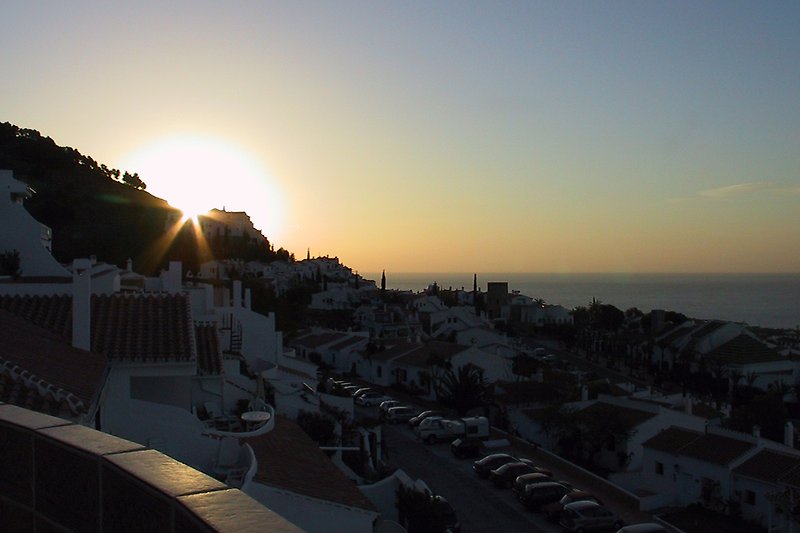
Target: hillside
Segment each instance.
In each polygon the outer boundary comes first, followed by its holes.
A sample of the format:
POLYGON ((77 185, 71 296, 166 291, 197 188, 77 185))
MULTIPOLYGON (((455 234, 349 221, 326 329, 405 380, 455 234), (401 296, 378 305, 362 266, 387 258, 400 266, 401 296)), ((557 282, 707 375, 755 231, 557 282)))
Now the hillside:
MULTIPOLYGON (((53 230, 53 255, 61 262, 68 263, 74 258, 96 255, 100 261, 121 265, 129 258, 133 258, 136 271, 145 274, 154 274, 170 260, 182 260, 189 269, 195 270, 199 262, 211 257, 198 257, 198 249, 186 228, 174 242, 164 242, 165 227, 169 214, 177 211, 163 200, 145 192, 146 185, 137 175, 123 174, 82 154, 76 149, 57 145, 53 140, 35 130, 20 128, 9 123, 0 123, 0 168, 13 170, 16 178, 28 184, 38 193, 26 202, 26 207, 35 218, 53 230)), ((244 249, 229 246, 214 255, 220 259, 231 256, 265 260, 288 259, 290 255, 282 249, 275 252, 266 240, 257 246, 244 249)))

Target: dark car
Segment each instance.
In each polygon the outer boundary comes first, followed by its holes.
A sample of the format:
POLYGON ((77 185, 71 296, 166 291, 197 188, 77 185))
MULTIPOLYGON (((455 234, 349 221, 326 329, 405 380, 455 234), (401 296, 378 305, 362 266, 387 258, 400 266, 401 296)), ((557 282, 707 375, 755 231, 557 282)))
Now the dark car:
POLYGON ((567 494, 558 501, 546 504, 539 509, 552 521, 558 521, 565 505, 577 501, 592 501, 602 505, 603 502, 590 493, 579 490, 567 494))
POLYGON ((522 475, 534 472, 534 467, 529 461, 521 460, 523 461, 508 463, 503 465, 494 470, 490 471, 489 477, 495 486, 502 488, 509 488, 513 485, 516 478, 522 475))
POLYGON ((473 457, 477 457, 480 455, 481 447, 481 442, 479 439, 459 438, 452 441, 450 447, 451 451, 455 457, 460 458, 473 457))
POLYGON ((481 477, 485 478, 489 476, 489 472, 505 464, 519 461, 518 459, 508 454, 502 453, 489 455, 473 463, 473 470, 481 477))
POLYGON ((452 506, 444 497, 436 495, 432 497, 433 505, 442 513, 445 522, 446 530, 455 533, 459 533, 461 529, 455 512, 452 506))
POLYGON ((520 475, 514 480, 513 489, 516 497, 520 500, 524 493, 525 487, 528 485, 536 483, 551 482, 555 481, 551 476, 549 472, 539 471, 520 475))
POLYGON ((544 505, 559 500, 566 494, 572 491, 572 488, 556 482, 545 482, 527 485, 522 495, 521 500, 527 509, 537 511, 544 505))
POLYGON ((409 420, 409 424, 411 427, 415 427, 419 425, 424 419, 431 417, 444 417, 445 415, 444 411, 430 410, 426 410, 414 417, 409 420))
POLYGON ((563 530, 574 532, 601 531, 615 531, 622 527, 625 523, 615 513, 601 505, 590 501, 577 501, 565 505, 559 523, 563 530))

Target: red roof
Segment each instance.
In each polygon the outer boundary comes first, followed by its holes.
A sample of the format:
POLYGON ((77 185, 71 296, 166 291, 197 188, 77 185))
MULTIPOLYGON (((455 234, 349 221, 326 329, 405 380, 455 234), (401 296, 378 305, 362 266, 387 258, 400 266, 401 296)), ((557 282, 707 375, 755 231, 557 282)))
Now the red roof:
POLYGON ((781 479, 800 467, 800 455, 791 455, 770 450, 762 450, 733 470, 736 474, 771 483, 776 483, 781 479))
POLYGON ((376 512, 375 507, 350 479, 342 472, 307 434, 294 422, 280 416, 276 421, 273 431, 254 439, 242 439, 253 448, 258 464, 255 480, 263 484, 284 489, 299 494, 369 511, 376 512))
POLYGON ((194 332, 190 312, 189 296, 184 294, 172 295, 128 295, 116 294, 111 296, 96 296, 92 298, 92 351, 104 354, 113 359, 121 359, 141 361, 191 361, 195 359, 192 340, 194 332))
POLYGON ((70 416, 88 412, 96 398, 103 383, 107 365, 106 357, 71 347, 63 338, 7 311, 0 310, 0 401, 55 415, 70 416))
POLYGON ((457 354, 467 350, 468 347, 452 343, 434 341, 420 345, 415 349, 397 359, 395 363, 409 366, 413 366, 421 368, 428 368, 430 357, 438 357, 447 361, 457 354))
MULTIPOLYGON (((189 295, 148 294, 144 295, 115 294, 92 297, 91 351, 115 359, 150 361, 190 361, 195 359, 192 338, 194 334, 190 313, 189 295)), ((72 296, 1 296, 0 309, 5 309, 50 331, 68 342, 71 338, 72 324, 72 296)))

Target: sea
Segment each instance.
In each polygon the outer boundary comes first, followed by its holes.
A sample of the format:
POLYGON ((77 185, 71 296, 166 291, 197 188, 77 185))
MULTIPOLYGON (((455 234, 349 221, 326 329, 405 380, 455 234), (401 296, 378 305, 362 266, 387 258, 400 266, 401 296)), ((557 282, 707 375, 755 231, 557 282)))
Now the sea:
MULTIPOLYGON (((655 309, 676 311, 696 319, 717 319, 746 323, 752 326, 779 328, 800 328, 800 274, 664 274, 642 273, 631 274, 587 273, 482 273, 478 272, 478 288, 485 293, 488 282, 508 282, 510 290, 534 298, 542 298, 547 304, 558 304, 570 309, 579 306, 588 306, 594 298, 623 310, 635 307, 645 312, 655 309)), ((422 291, 435 282, 442 288, 473 290, 473 273, 398 273, 386 272, 387 287, 401 290, 422 291)), ((361 274, 380 283, 381 272, 361 274)))

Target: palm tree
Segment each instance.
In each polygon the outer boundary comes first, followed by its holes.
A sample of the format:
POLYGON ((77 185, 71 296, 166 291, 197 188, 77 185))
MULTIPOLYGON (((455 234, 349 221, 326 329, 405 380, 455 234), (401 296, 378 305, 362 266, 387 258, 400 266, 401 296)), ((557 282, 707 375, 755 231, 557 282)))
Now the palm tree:
POLYGON ((488 398, 488 388, 484 381, 482 369, 469 363, 455 370, 449 370, 444 374, 437 387, 437 396, 442 403, 456 410, 459 415, 463 415, 472 408, 486 406, 488 398))

